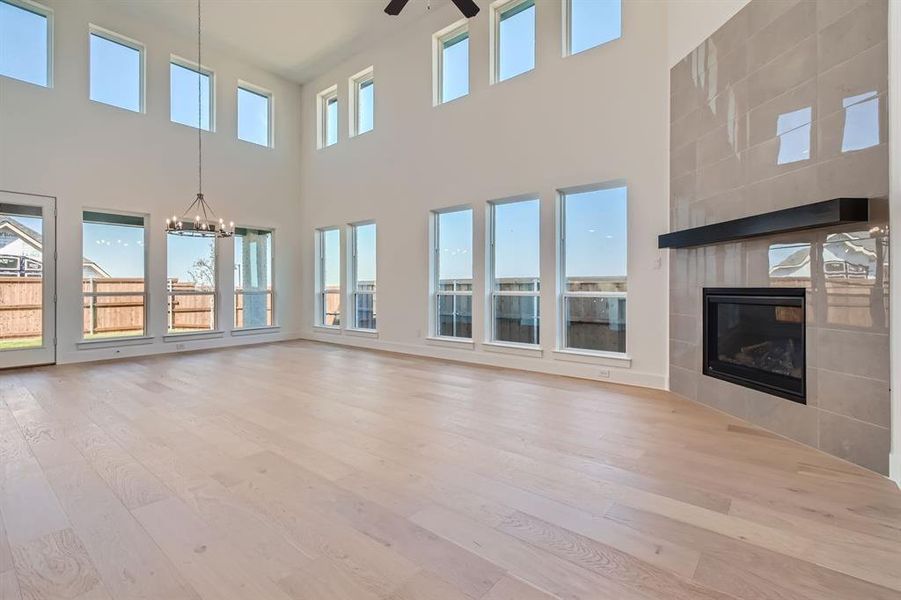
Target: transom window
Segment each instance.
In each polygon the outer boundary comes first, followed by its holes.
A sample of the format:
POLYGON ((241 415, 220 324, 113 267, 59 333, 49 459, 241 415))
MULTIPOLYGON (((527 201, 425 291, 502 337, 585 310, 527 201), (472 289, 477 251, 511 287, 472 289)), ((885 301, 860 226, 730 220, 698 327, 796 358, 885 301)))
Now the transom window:
POLYGON ((472 339, 473 259, 472 255, 473 213, 472 209, 458 209, 433 212, 434 234, 433 261, 434 282, 433 280, 432 308, 434 316, 434 336, 449 337, 472 339))
POLYGON ((325 327, 339 327, 341 323, 341 240, 340 229, 336 228, 317 229, 317 313, 316 324, 325 327))
POLYGON ((560 251, 562 338, 562 347, 570 349, 622 353, 626 352, 627 230, 627 187, 620 185, 565 190, 560 193, 560 251))
POLYGON ((350 96, 352 103, 352 136, 368 132, 374 128, 374 116, 375 88, 373 67, 368 68, 350 79, 350 96))
POLYGON ((35 3, 6 0, 0 0, 0 75, 42 86, 48 87, 51 81, 52 11, 35 3))
POLYGON ((338 112, 339 108, 337 90, 337 86, 333 86, 317 95, 318 126, 318 146, 320 149, 337 143, 338 139, 339 116, 338 112))
POLYGON ((82 287, 83 291, 83 340, 145 336, 146 326, 146 303, 147 297, 145 281, 146 257, 145 234, 145 217, 89 211, 83 211, 82 287))
POLYGON ((498 342, 539 345, 540 301, 540 202, 536 199, 490 204, 490 217, 491 221, 489 247, 490 267, 490 340, 498 342))
POLYGON ((272 129, 271 121, 272 117, 272 94, 261 89, 242 83, 237 89, 237 131, 238 139, 263 146, 272 147, 271 133, 272 129))
POLYGON ((215 238, 205 237, 195 237, 167 234, 167 283, 168 327, 169 333, 187 333, 215 329, 217 276, 216 269, 216 247, 215 238))
POLYGON ((434 35, 433 47, 435 78, 434 104, 442 104, 469 94, 469 40, 468 23, 465 19, 434 35))
POLYGON ((92 26, 90 34, 90 100, 136 112, 143 112, 144 48, 141 44, 109 31, 92 26))
POLYGON ((214 102, 214 75, 212 71, 199 66, 195 63, 179 58, 173 57, 170 62, 170 121, 212 132, 214 102), (198 112, 198 92, 200 96, 200 107, 198 112))
POLYGON ((494 41, 492 48, 494 54, 492 64, 492 82, 499 82, 532 70, 535 64, 536 26, 535 28, 536 8, 534 0, 513 0, 494 4, 491 15, 494 41))
POLYGON ((376 223, 369 222, 351 225, 350 230, 352 259, 351 264, 351 305, 353 312, 352 328, 366 330, 376 330, 376 282, 377 276, 376 235, 376 223))
POLYGON ((274 303, 273 290, 273 232, 269 230, 254 229, 238 227, 235 231, 234 239, 235 277, 234 327, 238 329, 267 327, 274 325, 273 310, 274 303))
POLYGON ((566 43, 564 53, 570 55, 605 44, 621 37, 622 33, 621 0, 563 0, 564 4, 566 43))

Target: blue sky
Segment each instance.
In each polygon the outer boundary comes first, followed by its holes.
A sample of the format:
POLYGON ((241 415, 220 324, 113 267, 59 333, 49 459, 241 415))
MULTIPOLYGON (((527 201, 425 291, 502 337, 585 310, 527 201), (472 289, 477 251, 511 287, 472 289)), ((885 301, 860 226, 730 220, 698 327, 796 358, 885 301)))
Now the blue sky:
POLYGON ((338 287, 340 284, 340 257, 341 253, 340 234, 340 230, 336 229, 333 229, 322 232, 324 239, 325 266, 323 276, 326 287, 338 287))
POLYGON ((238 114, 238 138, 250 142, 265 146, 269 146, 269 105, 270 99, 266 96, 239 87, 237 100, 238 114))
POLYGON ((83 257, 92 260, 113 277, 144 277, 144 258, 145 254, 144 239, 144 230, 140 227, 91 223, 83 223, 83 257))
POLYGON ((18 79, 40 85, 47 85, 47 22, 45 17, 0 1, 0 73, 18 79))
POLYGON ((565 195, 566 224, 565 229, 565 277, 626 276, 627 228, 627 189, 622 187, 565 195))
POLYGON ((442 50, 442 69, 443 75, 442 79, 441 102, 447 102, 469 93, 469 38, 467 33, 465 37, 448 40, 451 44, 445 46, 442 50))
POLYGON ((141 110, 141 53, 135 49, 107 39, 93 33, 90 37, 90 99, 137 112, 141 110))
POLYGON ((377 258, 376 253, 376 224, 370 223, 371 224, 356 226, 357 265, 357 281, 376 281, 376 262, 377 258))
POLYGON ((440 280, 463 279, 472 279, 472 209, 440 213, 437 217, 438 221, 438 275, 440 280))
POLYGON ((172 121, 197 128, 198 118, 198 77, 201 77, 201 125, 204 130, 210 130, 210 78, 208 74, 196 71, 177 64, 170 64, 170 117, 172 121))

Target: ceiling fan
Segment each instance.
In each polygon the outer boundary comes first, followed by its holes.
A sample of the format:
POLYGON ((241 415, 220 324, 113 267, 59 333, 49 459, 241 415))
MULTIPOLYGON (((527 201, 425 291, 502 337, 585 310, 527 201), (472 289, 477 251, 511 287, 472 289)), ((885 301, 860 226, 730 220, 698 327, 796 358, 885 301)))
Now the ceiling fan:
MULTIPOLYGON (((480 10, 473 0, 452 0, 465 17, 470 18, 474 17, 480 10)), ((385 9, 385 13, 389 15, 398 16, 409 0, 391 0, 385 9)))

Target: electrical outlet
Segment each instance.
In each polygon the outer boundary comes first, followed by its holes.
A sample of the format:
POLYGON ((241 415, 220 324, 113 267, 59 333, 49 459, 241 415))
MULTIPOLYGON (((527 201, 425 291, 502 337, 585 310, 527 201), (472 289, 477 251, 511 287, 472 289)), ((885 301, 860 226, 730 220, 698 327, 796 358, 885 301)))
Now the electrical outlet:
POLYGON ((610 376, 610 370, 608 369, 599 369, 597 373, 598 377, 605 378, 609 378, 610 376))

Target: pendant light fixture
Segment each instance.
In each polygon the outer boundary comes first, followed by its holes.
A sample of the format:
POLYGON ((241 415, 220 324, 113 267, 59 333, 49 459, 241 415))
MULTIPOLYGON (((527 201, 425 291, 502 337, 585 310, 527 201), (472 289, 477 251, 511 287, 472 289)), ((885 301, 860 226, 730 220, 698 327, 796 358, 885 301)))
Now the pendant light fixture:
POLYGON ((195 198, 180 218, 175 215, 170 219, 166 219, 166 232, 172 234, 188 236, 227 238, 234 235, 234 223, 230 222, 227 226, 222 218, 217 218, 215 213, 205 199, 202 186, 203 182, 202 157, 202 78, 201 29, 202 25, 201 16, 201 1, 197 0, 197 65, 198 119, 197 123, 198 141, 198 190, 195 198))

